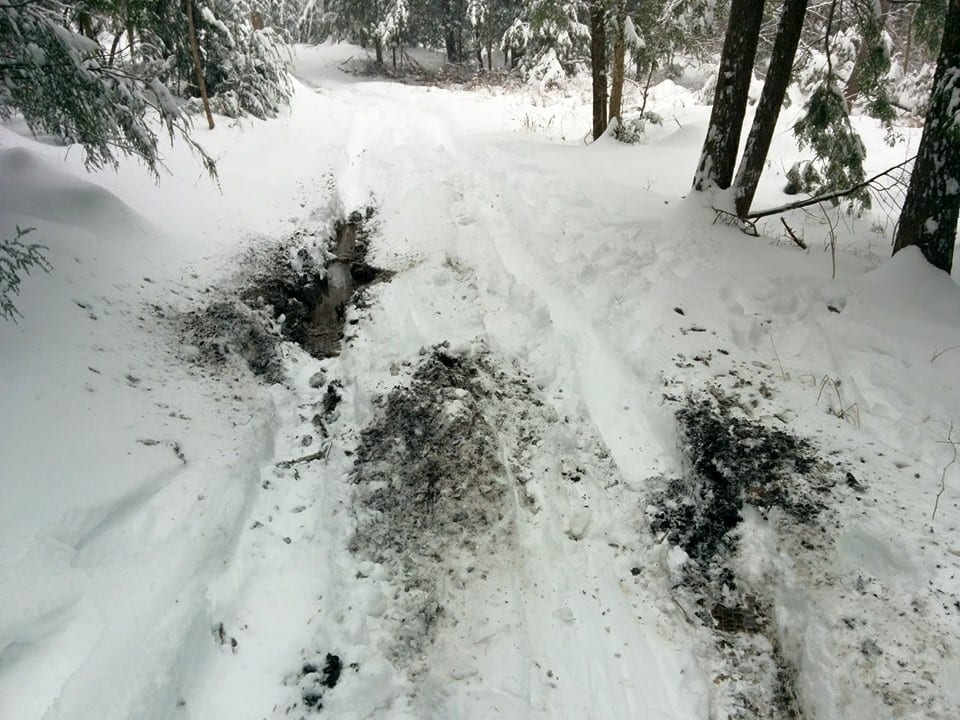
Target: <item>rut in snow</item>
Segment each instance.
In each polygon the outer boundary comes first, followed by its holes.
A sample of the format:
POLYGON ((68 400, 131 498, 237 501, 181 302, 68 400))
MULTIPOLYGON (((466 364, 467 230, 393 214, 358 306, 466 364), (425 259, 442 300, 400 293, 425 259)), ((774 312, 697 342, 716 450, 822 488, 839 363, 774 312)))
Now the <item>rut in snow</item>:
POLYGON ((197 359, 216 364, 233 355, 241 358, 254 374, 272 383, 285 381, 279 350, 280 340, 293 341, 317 359, 338 356, 344 331, 346 307, 362 290, 378 280, 389 278, 389 273, 366 262, 373 208, 368 208, 363 212, 356 211, 336 223, 331 237, 318 236, 317 230, 303 229, 267 249, 250 249, 240 261, 238 287, 234 292, 211 303, 202 309, 186 313, 180 323, 181 338, 197 359))

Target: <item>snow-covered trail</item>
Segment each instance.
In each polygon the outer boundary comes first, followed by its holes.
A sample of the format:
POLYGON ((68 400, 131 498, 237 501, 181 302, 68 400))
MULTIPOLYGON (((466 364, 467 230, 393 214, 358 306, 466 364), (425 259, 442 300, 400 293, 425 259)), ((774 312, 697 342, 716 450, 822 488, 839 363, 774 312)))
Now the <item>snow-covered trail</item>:
MULTIPOLYGON (((836 547, 799 561, 772 545, 759 567, 773 567, 770 592, 790 607, 781 624, 802 669, 799 685, 818 717, 883 718, 887 701, 858 688, 903 655, 922 676, 950 677, 956 656, 918 663, 888 646, 881 661, 856 649, 874 633, 880 640, 914 604, 913 585, 947 594, 957 565, 926 520, 957 391, 960 352, 930 358, 931 349, 955 346, 958 294, 954 282, 901 255, 893 268, 863 277, 864 259, 840 255, 841 280, 831 283, 829 256, 774 246, 711 223, 713 213, 684 196, 704 128, 701 107, 648 146, 562 144, 525 133, 529 115, 567 112, 494 91, 466 92, 352 78, 336 68, 352 49, 302 49, 296 67, 303 80, 290 113, 275 121, 219 129, 201 138, 220 159, 224 188, 168 180, 159 188, 135 167, 88 182, 75 157, 2 132, 0 207, 19 223, 36 224, 57 255, 56 274, 27 286, 23 300, 37 307, 19 327, 2 327, 5 413, 0 435, 5 462, 0 517, 0 716, 58 720, 285 718, 310 714, 303 702, 312 674, 334 653, 345 666, 317 717, 460 720, 495 717, 696 720, 714 716, 724 675, 708 659, 712 638, 671 596, 676 559, 650 538, 645 512, 651 477, 680 473, 674 412, 663 396, 733 380, 732 367, 776 390, 761 407, 861 459, 855 474, 876 484, 870 517, 858 496, 838 523, 836 547), (504 495, 501 524, 471 551, 455 548, 436 584, 444 615, 416 658, 395 651, 414 580, 357 553, 356 450, 361 430, 383 415, 383 396, 409 383, 416 366, 441 342, 457 353, 481 352, 508 377, 531 378, 498 394, 483 419, 497 429, 504 495), (179 353, 163 314, 203 307, 247 247, 270 246, 304 227, 323 236, 344 213, 374 207, 370 261, 396 274, 371 288, 364 309, 351 309, 342 354, 322 362, 284 345, 285 383, 266 387, 234 367, 222 373, 194 370, 179 353), (864 429, 827 413, 815 386, 825 374, 843 379, 843 406, 858 405, 864 429), (330 430, 330 451, 323 460, 283 466, 322 447, 317 415, 330 430), (871 625, 845 637, 858 602, 871 602, 871 625), (342 396, 335 412, 326 412, 320 371, 342 396), (848 651, 861 675, 835 676, 848 651), (911 475, 909 494, 896 484, 900 473, 911 475)), ((908 649, 950 632, 950 606, 923 597, 937 612, 916 616, 908 649)), ((955 515, 945 510, 937 532, 955 530, 955 515)), ((171 164, 196 171, 181 147, 171 164)), ((956 507, 956 492, 946 485, 942 508, 956 507)))
MULTIPOLYGON (((343 381, 346 398, 340 420, 362 425, 373 411, 370 400, 389 380, 391 366, 409 361, 425 345, 479 341, 531 373, 569 429, 547 432, 545 453, 555 456, 535 491, 542 506, 534 515, 515 503, 516 532, 499 546, 494 570, 468 593, 448 597, 459 623, 436 639, 427 674, 412 681, 390 670, 385 681, 382 655, 389 638, 378 637, 377 618, 364 616, 366 592, 343 556, 349 525, 341 506, 349 502, 349 460, 334 448, 330 461, 308 485, 264 469, 271 486, 255 504, 224 579, 213 584, 210 600, 239 644, 236 654, 212 650, 186 697, 191 717, 217 716, 253 706, 283 711, 282 652, 286 649, 288 674, 297 667, 289 649, 315 632, 314 649, 353 647, 344 659, 361 658, 357 689, 351 694, 348 678, 325 703, 359 718, 356 695, 380 684, 374 702, 360 705, 376 715, 448 718, 517 717, 569 718, 598 717, 702 718, 707 690, 678 623, 658 609, 658 598, 630 573, 637 556, 642 510, 635 489, 664 462, 647 408, 657 405, 648 376, 630 366, 612 333, 597 325, 598 300, 563 296, 569 273, 591 272, 577 256, 565 263, 531 254, 524 246, 550 247, 550 236, 586 232, 598 215, 584 200, 577 176, 604 162, 593 158, 572 178, 563 175, 584 160, 585 150, 518 141, 513 133, 477 132, 461 122, 464 110, 444 91, 360 83, 342 85, 327 100, 345 107, 363 107, 342 139, 343 153, 331 168, 339 198, 347 211, 373 203, 378 209, 372 261, 398 271, 390 283, 377 288, 375 304, 338 360, 321 364, 302 357, 297 392, 276 399, 282 420, 276 439, 277 460, 298 455, 296 441, 305 430, 299 407, 309 403, 311 368, 323 367, 343 381), (590 473, 572 490, 561 487, 561 458, 577 458, 577 445, 610 449, 613 463, 604 473, 590 473), (342 627, 307 631, 310 621, 334 615, 342 627), (537 187, 554 187, 549 208, 537 207, 537 187), (279 561, 271 549, 288 537, 292 550, 279 561), (255 697, 254 689, 268 686, 273 672, 274 692, 255 697), (276 520, 294 506, 300 511, 285 524, 276 520), (411 697, 409 710, 389 689, 411 697)), ((635 187, 623 186, 611 198, 610 221, 597 231, 608 238, 612 226, 626 247, 633 234, 635 187)))

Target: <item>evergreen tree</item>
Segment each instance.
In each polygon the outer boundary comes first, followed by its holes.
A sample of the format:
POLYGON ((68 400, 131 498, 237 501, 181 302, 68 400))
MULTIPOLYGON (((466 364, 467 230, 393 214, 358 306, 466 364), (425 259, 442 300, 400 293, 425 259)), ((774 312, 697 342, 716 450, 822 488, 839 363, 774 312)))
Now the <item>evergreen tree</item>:
MULTIPOLYGON (((288 102, 292 92, 278 34, 271 27, 255 28, 252 18, 267 18, 268 6, 258 0, 194 0, 192 17, 196 28, 204 80, 214 111, 233 117, 249 114, 259 118, 273 117, 288 102)), ((142 16, 140 33, 143 40, 141 54, 145 61, 165 66, 168 70, 165 77, 168 82, 194 77, 194 63, 188 40, 190 36, 187 17, 187 4, 182 1, 155 3, 142 16)), ((178 89, 197 99, 200 95, 199 83, 192 82, 178 89)))
POLYGON ((960 0, 949 0, 929 108, 915 164, 894 240, 894 253, 912 245, 917 245, 929 262, 947 272, 951 272, 960 210, 960 0))
POLYGON ((587 66, 589 59, 590 29, 584 20, 587 16, 587 6, 585 0, 523 0, 520 12, 504 35, 503 45, 513 57, 515 65, 519 65, 524 72, 548 84, 587 66))
MULTIPOLYGON (((0 118, 7 119, 15 112, 20 112, 33 133, 50 135, 65 143, 78 143, 83 147, 85 163, 92 168, 118 165, 118 154, 137 155, 155 175, 160 165, 157 131, 162 128, 172 139, 176 132, 186 138, 201 155, 208 169, 213 172, 213 162, 189 139, 187 119, 163 80, 163 67, 145 62, 134 70, 112 64, 97 40, 86 35, 97 33, 92 13, 84 18, 76 12, 78 6, 51 0, 36 1, 0 4, 0 118), (160 120, 159 126, 150 120, 152 115, 160 120)), ((116 4, 102 3, 100 7, 118 13, 116 4)))

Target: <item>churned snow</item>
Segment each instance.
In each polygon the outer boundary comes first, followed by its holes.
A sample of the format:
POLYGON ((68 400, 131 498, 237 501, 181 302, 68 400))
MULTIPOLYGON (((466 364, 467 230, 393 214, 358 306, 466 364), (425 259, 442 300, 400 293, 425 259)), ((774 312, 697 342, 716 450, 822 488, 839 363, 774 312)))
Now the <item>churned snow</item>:
MULTIPOLYGON (((888 260, 893 219, 881 209, 860 219, 840 215, 833 229, 798 211, 786 218, 811 249, 799 250, 771 217, 757 239, 717 221, 709 195, 687 194, 710 114, 691 91, 668 81, 654 89, 649 107, 666 119, 638 146, 580 142, 590 123, 589 93, 575 82, 560 93, 528 88, 436 88, 357 78, 337 69, 358 47, 297 48, 294 105, 278 119, 196 129, 195 138, 218 160, 222 190, 211 184, 182 143, 169 149, 161 183, 130 161, 116 174, 86 174, 81 155, 0 128, 0 238, 24 226, 49 249, 52 273, 28 276, 17 302, 25 317, 0 329, 0 717, 21 719, 282 718, 564 718, 698 720, 734 713, 775 661, 809 719, 954 718, 960 713, 960 466, 952 462, 960 435, 960 288, 911 249, 888 260), (732 568, 771 603, 765 635, 731 634, 728 646, 753 652, 733 660, 678 583, 692 559, 648 528, 653 486, 688 471, 678 446, 676 401, 709 393, 738 396, 754 420, 811 439, 832 486, 824 491, 822 525, 800 530, 746 505, 732 568), (288 342, 280 348, 285 382, 267 386, 239 362, 205 366, 177 332, 178 318, 217 300, 249 263, 286 238, 308 230, 323 238, 347 213, 373 206, 369 262, 395 273, 349 310, 342 355, 318 361, 288 342), (471 545, 427 537, 437 556, 409 547, 401 559, 361 546, 375 511, 359 507, 353 478, 367 428, 388 427, 383 415, 428 359, 479 367, 483 386, 440 391, 441 432, 481 417, 495 475, 470 509, 494 513, 471 545), (830 232, 838 239, 836 280, 831 280, 830 232), (322 410, 330 386, 340 401, 322 410), (440 606, 435 618, 410 613, 440 606)), ((919 138, 910 128, 896 147, 882 145, 883 128, 863 119, 870 173, 908 158, 919 138)), ((798 156, 784 131, 778 135, 756 204, 782 204, 783 173, 798 156)), ((389 463, 369 476, 389 487, 389 463)), ((787 129, 801 102, 781 119, 787 129)))

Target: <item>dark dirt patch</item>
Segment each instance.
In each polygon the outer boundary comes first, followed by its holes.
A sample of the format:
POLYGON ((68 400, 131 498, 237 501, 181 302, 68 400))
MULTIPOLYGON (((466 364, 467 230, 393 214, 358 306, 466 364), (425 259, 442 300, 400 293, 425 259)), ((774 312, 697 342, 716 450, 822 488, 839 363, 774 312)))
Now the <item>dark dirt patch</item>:
POLYGON ((347 305, 356 292, 390 275, 366 262, 369 240, 368 224, 375 212, 371 207, 364 212, 355 211, 344 221, 337 223, 330 245, 330 255, 325 265, 318 267, 308 253, 297 254, 300 268, 296 269, 288 258, 280 258, 270 272, 255 279, 254 284, 241 295, 246 303, 268 309, 279 325, 284 338, 298 344, 316 358, 332 357, 339 354, 347 305))
POLYGON ((355 473, 358 526, 350 548, 377 562, 395 566, 406 580, 404 589, 409 606, 399 632, 397 654, 405 654, 427 643, 444 609, 436 594, 436 563, 457 552, 474 549, 479 541, 504 519, 504 497, 506 489, 496 430, 491 425, 484 408, 503 376, 480 354, 451 352, 445 345, 427 350, 409 385, 401 386, 382 399, 383 413, 362 432, 355 463, 355 473))
POLYGON ((241 263, 247 268, 236 293, 181 316, 180 329, 182 344, 196 348, 198 361, 219 364, 232 354, 242 358, 253 373, 271 383, 283 381, 283 370, 277 347, 283 339, 298 344, 315 357, 324 358, 339 354, 347 306, 358 292, 390 274, 365 262, 370 236, 369 226, 374 211, 369 207, 364 213, 356 212, 336 225, 333 237, 326 240, 318 239, 313 231, 300 231, 269 249, 252 251, 241 263))
POLYGON ((408 381, 379 399, 377 417, 361 432, 354 465, 356 531, 349 548, 361 557, 384 565, 397 582, 397 592, 385 618, 391 627, 391 657, 414 674, 428 669, 422 661, 440 626, 459 622, 451 605, 456 594, 465 590, 472 577, 483 578, 499 553, 512 552, 515 515, 519 508, 532 508, 534 503, 524 489, 531 476, 529 454, 538 452, 537 428, 548 422, 539 392, 529 377, 478 345, 455 350, 443 344, 424 350, 408 381))
MULTIPOLYGON (((339 655, 327 653, 321 666, 319 661, 305 661, 300 672, 296 674, 296 681, 300 687, 301 700, 306 708, 316 711, 323 709, 323 699, 328 691, 333 689, 338 683, 342 674, 344 665, 339 655)), ((359 670, 359 665, 353 663, 349 666, 355 670, 359 670)))
POLYGON ((221 364, 232 354, 243 359, 253 373, 271 383, 283 381, 283 369, 276 352, 276 346, 280 339, 275 330, 265 323, 263 318, 241 302, 226 300, 213 303, 202 310, 188 312, 182 317, 181 332, 183 344, 197 348, 197 361, 217 365, 221 364))
POLYGON ((800 522, 812 522, 823 507, 811 490, 824 484, 816 469, 818 459, 809 441, 737 415, 732 402, 719 402, 712 398, 688 399, 676 412, 682 451, 687 467, 686 476, 670 481, 651 520, 651 528, 658 533, 665 533, 672 544, 679 545, 704 569, 719 555, 735 551, 736 537, 730 533, 741 522, 744 503, 765 511, 778 507, 800 522))
POLYGON ((807 439, 747 418, 739 398, 714 387, 701 397, 685 399, 675 413, 684 465, 684 476, 670 480, 655 494, 648 512, 651 530, 685 551, 689 559, 682 567, 676 589, 695 609, 696 616, 716 634, 716 646, 726 668, 722 683, 731 683, 730 702, 738 708, 737 718, 801 718, 803 714, 794 688, 797 672, 780 649, 769 590, 739 576, 738 562, 745 505, 755 508, 766 518, 776 517, 778 527, 807 528, 807 532, 820 532, 819 517, 826 508, 824 498, 834 483, 825 475, 815 447, 807 439))

